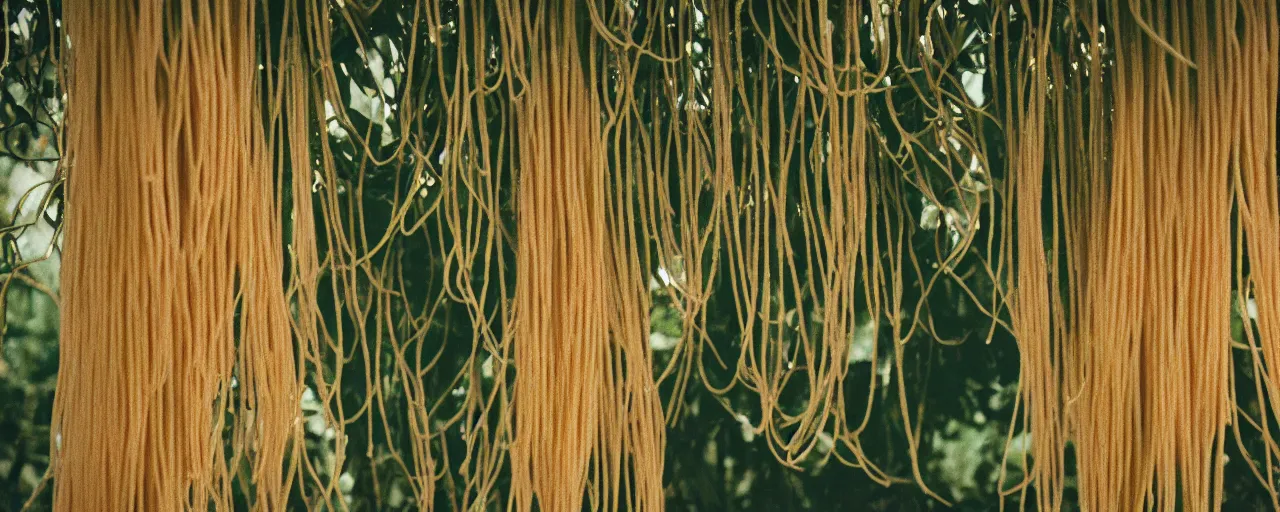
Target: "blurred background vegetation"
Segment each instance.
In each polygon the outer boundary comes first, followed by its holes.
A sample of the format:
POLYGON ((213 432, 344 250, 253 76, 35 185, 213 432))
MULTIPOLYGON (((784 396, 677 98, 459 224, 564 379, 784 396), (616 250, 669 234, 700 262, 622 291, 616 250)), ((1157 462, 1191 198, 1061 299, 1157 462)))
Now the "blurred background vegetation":
MULTIPOLYGON (((4 0, 4 64, 0 95, 0 236, 4 310, 0 373, 0 510, 18 510, 36 490, 48 465, 49 423, 58 362, 58 233, 61 215, 58 139, 65 99, 59 84, 60 1, 4 0)), ((933 322, 930 334, 905 352, 904 371, 910 401, 919 404, 923 480, 958 509, 1019 508, 1017 493, 1001 499, 1001 460, 1009 446, 1004 489, 1021 480, 1021 452, 1028 438, 1014 418, 1019 359, 1015 341, 989 318, 954 279, 942 279, 923 296, 918 282, 907 285, 904 305, 923 301, 933 322)), ((1003 146, 999 128, 980 112, 1004 109, 990 84, 1001 63, 988 61, 994 9, 1007 7, 998 2, 959 0, 901 9, 920 19, 892 39, 930 47, 929 53, 902 51, 909 61, 895 62, 888 77, 901 86, 885 88, 897 106, 896 120, 907 133, 937 137, 929 114, 943 107, 910 84, 938 71, 960 79, 951 85, 961 129, 981 137, 989 151, 980 167, 975 155, 961 155, 953 167, 940 167, 911 156, 903 158, 901 197, 914 227, 910 241, 926 281, 972 229, 984 240, 995 214, 1003 146), (932 182, 966 183, 938 194, 928 193, 932 182)), ((886 488, 826 454, 843 448, 828 441, 796 470, 781 466, 744 414, 729 411, 717 396, 694 384, 686 395, 687 407, 668 432, 666 475, 668 506, 673 510, 933 510, 947 507, 925 495, 913 482, 899 408, 878 406, 862 442, 885 471, 906 479, 886 488)), ((350 16, 334 23, 333 57, 345 80, 343 106, 354 127, 328 120, 326 133, 345 181, 331 185, 345 191, 358 175, 367 180, 360 190, 372 233, 385 229, 392 197, 402 197, 409 185, 395 169, 378 168, 359 158, 349 132, 367 133, 384 148, 406 137, 439 155, 430 131, 398 125, 394 112, 406 97, 432 104, 431 91, 407 91, 402 83, 409 65, 436 81, 434 66, 405 60, 406 40, 423 35, 412 28, 413 1, 334 1, 332 7, 350 16)), ((364 421, 348 426, 347 459, 337 481, 351 510, 409 510, 413 505, 406 476, 387 454, 403 444, 408 428, 372 432, 364 421)), ((864 328, 854 336, 846 394, 858 397, 869 378, 881 380, 875 401, 896 404, 896 386, 888 386, 892 336, 864 328)), ((403 267, 407 286, 430 298, 444 270, 430 236, 398 240, 393 253, 416 262, 403 267)), ((653 280, 652 344, 657 365, 665 365, 683 326, 663 279, 653 280)), ((443 328, 441 370, 425 377, 424 385, 445 393, 458 384, 451 379, 469 353, 470 331, 443 328)), ((732 353, 739 336, 730 289, 721 285, 708 305, 708 338, 725 353, 732 353)), ((1245 464, 1227 463, 1227 510, 1261 509, 1271 501, 1245 464)), ((308 456, 322 462, 334 460, 333 435, 310 388, 301 404, 307 416, 308 456)), ((984 273, 969 271, 984 259, 982 243, 964 247, 951 272, 982 297, 994 287, 984 273)), ((1240 354, 1239 404, 1257 408, 1247 355, 1240 354)), ((689 51, 693 66, 706 66, 703 48, 710 46, 704 28, 696 29, 689 51)), ((725 400, 748 412, 754 397, 739 385, 725 400)), ((466 312, 446 305, 442 324, 468 325, 466 312)), ((439 451, 464 450, 454 428, 445 433, 439 451)), ((454 502, 449 476, 437 490, 442 510, 454 502)), ((873 123, 887 123, 883 96, 872 103, 873 123)), ((1079 37, 1063 28, 1055 44, 1068 49, 1079 37)), ((362 404, 364 391, 353 386, 341 400, 362 404)), ((445 20, 457 18, 457 4, 442 1, 445 20)), ((388 411, 387 423, 406 426, 409 419, 388 411)), ((440 33, 457 38, 458 24, 447 21, 440 33)), ((36 494, 35 508, 48 508, 48 492, 36 494)), ((732 373, 709 367, 716 381, 731 379, 732 373)), ((851 409, 861 411, 866 398, 849 398, 851 409)), ((1246 432, 1242 445, 1252 447, 1261 441, 1246 432)), ((1230 458, 1242 457, 1234 442, 1227 443, 1230 458)), ((437 177, 428 175, 427 197, 437 177)), ((451 59, 447 53, 421 59, 451 59)), ((674 270, 654 268, 656 277, 674 270)), ((1057 2, 1039 8, 1062 8, 1057 2)))

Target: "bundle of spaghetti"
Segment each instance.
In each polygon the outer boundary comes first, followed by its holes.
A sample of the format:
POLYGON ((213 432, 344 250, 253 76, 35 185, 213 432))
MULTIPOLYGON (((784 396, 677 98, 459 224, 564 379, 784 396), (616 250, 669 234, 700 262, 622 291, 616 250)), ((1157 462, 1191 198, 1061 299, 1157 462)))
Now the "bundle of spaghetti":
POLYGON ((518 509, 578 510, 586 493, 593 508, 617 509, 620 503, 641 510, 661 507, 661 410, 648 366, 647 339, 630 318, 639 315, 639 303, 629 296, 639 280, 635 255, 617 243, 618 209, 606 189, 608 168, 597 96, 591 92, 597 70, 582 65, 574 1, 536 9, 530 23, 529 87, 517 101, 515 116, 519 134, 517 282, 514 303, 514 439, 511 445, 511 504, 518 509))
POLYGON ((1077 54, 1074 47, 1068 55, 1073 73, 1054 67, 1057 76, 1066 75, 1064 79, 1053 82, 1063 84, 1062 90, 1054 94, 1056 126, 1052 189, 1056 231, 1051 277, 1054 333, 1064 339, 1061 385, 1065 400, 1063 414, 1069 436, 1079 435, 1073 411, 1082 404, 1080 399, 1088 381, 1086 377, 1089 367, 1084 362, 1091 350, 1088 328, 1092 311, 1088 287, 1093 252, 1099 242, 1091 233, 1109 212, 1093 210, 1101 195, 1105 198, 1113 125, 1111 88, 1115 77, 1113 63, 1104 52, 1115 33, 1108 34, 1102 21, 1108 9, 1091 2, 1072 4, 1077 13, 1073 21, 1082 26, 1081 35, 1084 42, 1077 54))
POLYGON ((67 236, 61 354, 63 365, 56 401, 53 433, 55 508, 101 510, 231 508, 232 482, 242 455, 252 458, 251 500, 260 508, 281 509, 290 477, 281 471, 297 413, 292 350, 280 271, 280 233, 273 177, 258 114, 255 71, 255 12, 253 2, 173 4, 112 1, 71 3, 66 14, 71 51, 67 148, 69 163, 67 236), (232 412, 230 461, 224 448, 223 430, 227 411, 232 412), (237 306, 246 313, 236 324, 237 306))
POLYGON ((1280 112, 1277 102, 1280 97, 1280 8, 1272 1, 1241 1, 1235 22, 1240 31, 1233 33, 1238 53, 1233 78, 1226 85, 1234 85, 1235 103, 1227 106, 1235 113, 1234 124, 1219 128, 1227 130, 1226 137, 1231 141, 1230 162, 1237 181, 1236 197, 1239 227, 1237 253, 1248 263, 1237 268, 1236 284, 1245 340, 1253 355, 1259 397, 1267 397, 1270 411, 1263 407, 1259 418, 1251 418, 1246 411, 1246 404, 1237 404, 1239 420, 1232 425, 1238 434, 1242 422, 1261 430, 1267 452, 1258 458, 1266 460, 1266 468, 1253 470, 1271 492, 1273 504, 1279 508, 1273 475, 1277 452, 1272 422, 1280 413, 1280 382, 1277 378, 1277 363, 1280 359, 1280 252, 1275 249, 1280 246, 1280 170, 1277 166, 1277 122, 1280 112))
MULTIPOLYGON (((1179 452, 1175 441, 1177 416, 1185 411, 1182 367, 1191 348, 1178 335, 1179 310, 1185 303, 1186 276, 1179 271, 1181 254, 1190 248, 1176 246, 1175 230, 1182 226, 1180 215, 1189 205, 1180 204, 1179 161, 1187 141, 1183 141, 1184 113, 1190 107, 1185 100, 1185 71, 1180 64, 1170 71, 1164 52, 1148 36, 1132 25, 1133 31, 1118 30, 1121 49, 1117 65, 1122 76, 1127 72, 1141 75, 1143 83, 1118 81, 1117 88, 1134 84, 1132 93, 1147 96, 1142 124, 1127 125, 1117 121, 1117 132, 1130 129, 1138 135, 1131 150, 1141 154, 1146 205, 1134 215, 1142 217, 1146 225, 1144 245, 1145 264, 1143 268, 1141 326, 1137 351, 1140 360, 1138 405, 1141 417, 1136 436, 1127 440, 1137 449, 1132 495, 1121 497, 1134 507, 1145 504, 1169 511, 1177 498, 1179 452)), ((1166 25, 1164 6, 1156 6, 1140 14, 1153 22, 1161 37, 1168 37, 1170 44, 1181 44, 1178 27, 1166 25)))
MULTIPOLYGON (((1009 156, 1003 229, 1013 232, 1003 236, 1012 260, 1011 292, 1009 298, 1010 325, 1017 340, 1020 363, 1021 422, 1031 434, 1030 461, 1022 461, 1027 468, 1027 481, 1035 484, 1036 509, 1055 510, 1062 506, 1065 434, 1062 387, 1064 331, 1054 329, 1054 313, 1061 313, 1061 304, 1053 300, 1051 269, 1056 270, 1058 262, 1046 254, 1044 217, 1047 139, 1051 126, 1063 130, 1062 109, 1049 111, 1050 71, 1060 70, 1060 62, 1049 49, 1049 33, 1054 21, 1052 10, 1043 9, 1039 18, 1027 21, 1035 26, 1030 35, 1021 40, 1014 55, 1009 54, 1009 38, 1004 38, 1003 59, 1013 71, 1005 88, 1005 136, 1009 156)), ((1050 216, 1054 223, 1049 238, 1055 242, 1058 214, 1055 209, 1050 216)), ((1050 180, 1047 189, 1055 193, 1059 184, 1050 180)), ((1062 143, 1052 150, 1063 151, 1067 149, 1062 143)), ((1006 17, 1002 25, 1007 31, 1009 23, 1006 17)), ((1026 500, 1025 485, 1020 499, 1026 500)), ((1062 80, 1059 72, 1052 78, 1062 80)), ((1058 96, 1064 94, 1059 84, 1058 96)))
POLYGON ((1215 510, 1222 502, 1224 445, 1232 404, 1230 385, 1233 368, 1231 355, 1232 269, 1232 215, 1235 184, 1230 155, 1240 110, 1235 75, 1239 72, 1240 58, 1235 40, 1236 6, 1190 3, 1174 5, 1171 15, 1178 22, 1171 43, 1191 46, 1190 57, 1197 65, 1193 80, 1188 66, 1172 66, 1176 118, 1172 127, 1182 148, 1168 152, 1166 177, 1172 177, 1176 213, 1165 221, 1175 224, 1165 249, 1175 255, 1176 269, 1156 277, 1174 281, 1172 364, 1168 370, 1169 392, 1150 398, 1170 408, 1177 466, 1178 482, 1165 484, 1165 508, 1170 510, 1179 504, 1187 510, 1215 510))
MULTIPOLYGON (((1088 288, 1101 286, 1096 252, 1112 241, 1094 234, 1112 213, 1096 207, 1109 203, 1110 164, 1112 63, 1104 51, 1111 43, 1103 23, 1106 7, 1085 1, 1073 4, 1062 20, 1047 11, 1035 26, 1036 39, 1024 40, 1010 69, 1022 70, 1005 78, 1015 86, 1005 103, 1017 109, 1005 126, 1005 136, 1012 146, 1004 219, 1005 231, 1016 230, 1010 243, 1015 274, 1010 295, 1010 326, 1018 341, 1020 357, 1021 421, 1032 442, 1021 463, 1027 471, 1024 481, 1012 486, 999 485, 1002 493, 1020 492, 1019 504, 1025 506, 1033 484, 1036 508, 1059 509, 1065 505, 1064 485, 1073 468, 1080 477, 1088 476, 1079 460, 1076 468, 1069 467, 1065 447, 1070 439, 1079 457, 1087 457, 1090 463, 1103 456, 1092 440, 1079 437, 1100 433, 1096 411, 1084 409, 1109 400, 1111 390, 1092 387, 1089 378, 1099 351, 1089 330, 1096 308, 1088 288), (1068 44, 1062 53, 1037 44, 1051 44, 1053 26, 1079 27, 1074 35, 1080 44, 1068 44)), ((1013 446, 1011 429, 1006 451, 1013 446)))
POLYGON ((1129 44, 1136 34, 1122 33, 1116 57, 1113 126, 1110 143, 1110 169, 1089 167, 1088 192, 1089 225, 1083 230, 1085 253, 1076 255, 1080 258, 1081 303, 1075 339, 1079 345, 1080 385, 1072 408, 1080 508, 1091 510, 1126 510, 1139 504, 1149 487, 1140 481, 1138 458, 1141 432, 1141 339, 1145 294, 1143 288, 1147 251, 1145 153, 1141 149, 1145 139, 1140 129, 1147 123, 1144 69, 1139 53, 1129 44))
MULTIPOLYGON (((1182 97, 1186 92, 1178 81, 1185 76, 1182 69, 1173 70, 1179 76, 1171 76, 1163 51, 1154 44, 1149 36, 1137 30, 1126 32, 1123 26, 1118 31, 1122 54, 1118 63, 1119 73, 1141 73, 1144 83, 1132 93, 1148 96, 1142 123, 1134 125, 1117 124, 1117 130, 1134 130, 1138 135, 1137 142, 1131 150, 1142 155, 1146 200, 1145 208, 1134 214, 1145 218, 1145 267, 1141 276, 1143 289, 1138 292, 1143 295, 1138 353, 1141 363, 1139 376, 1139 409, 1141 417, 1136 436, 1128 441, 1137 449, 1133 495, 1122 497, 1134 506, 1146 503, 1167 511, 1177 497, 1178 476, 1176 466, 1179 458, 1174 441, 1176 416, 1181 409, 1179 390, 1180 368, 1189 348, 1177 340, 1177 310, 1182 303, 1175 295, 1183 290, 1183 276, 1178 274, 1179 248, 1175 246, 1174 230, 1180 209, 1177 185, 1178 162, 1184 143, 1181 136, 1183 112, 1188 106, 1182 97)), ((1171 45, 1179 43, 1177 29, 1166 25, 1163 5, 1139 14, 1154 21, 1161 37, 1169 37, 1171 45)))
POLYGON ((1092 171, 1090 195, 1094 218, 1087 227, 1081 268, 1084 301, 1078 307, 1079 402, 1072 408, 1082 508, 1099 509, 1151 507, 1170 511, 1181 505, 1195 511, 1215 508, 1221 501, 1223 443, 1230 409, 1230 272, 1231 180, 1228 128, 1234 124, 1229 77, 1235 61, 1227 43, 1234 7, 1212 11, 1192 3, 1150 4, 1123 11, 1113 4, 1110 16, 1117 24, 1110 173, 1092 171))
MULTIPOLYGON (((1062 423, 1041 428, 1052 429, 1042 434, 1031 428, 1032 437, 1058 435, 1055 443, 1034 443, 1029 455, 1039 460, 1032 469, 1038 506, 1049 504, 1061 508, 1063 483, 1073 468, 1080 484, 1080 503, 1099 504, 1098 489, 1107 489, 1106 475, 1093 475, 1084 466, 1104 460, 1112 446, 1099 445, 1092 436, 1109 436, 1110 423, 1100 427, 1098 407, 1111 399, 1111 391, 1093 383, 1094 363, 1111 356, 1105 353, 1113 347, 1095 338, 1091 327, 1095 321, 1097 293, 1089 290, 1102 286, 1103 252, 1110 239, 1098 234, 1112 213, 1104 206, 1109 204, 1112 160, 1113 109, 1114 61, 1109 55, 1115 33, 1114 28, 1104 24, 1109 7, 1092 2, 1074 2, 1065 26, 1077 26, 1080 45, 1070 45, 1061 59, 1055 52, 1049 55, 1051 114, 1046 117, 1047 127, 1052 133, 1054 145, 1046 154, 1050 161, 1048 216, 1053 222, 1049 237, 1049 333, 1055 378, 1057 389, 1060 410, 1042 413, 1062 423), (1077 459, 1075 468, 1069 467, 1064 452, 1066 442, 1070 442, 1077 459)), ((1023 379, 1043 379, 1022 368, 1023 379)), ((1028 218, 1017 218, 1014 222, 1028 222, 1028 218)))

